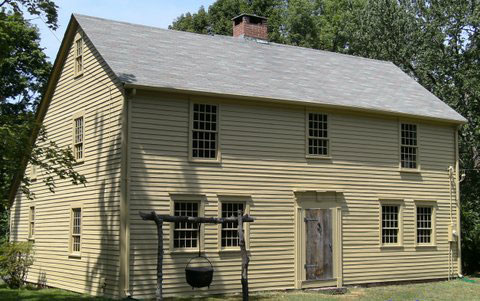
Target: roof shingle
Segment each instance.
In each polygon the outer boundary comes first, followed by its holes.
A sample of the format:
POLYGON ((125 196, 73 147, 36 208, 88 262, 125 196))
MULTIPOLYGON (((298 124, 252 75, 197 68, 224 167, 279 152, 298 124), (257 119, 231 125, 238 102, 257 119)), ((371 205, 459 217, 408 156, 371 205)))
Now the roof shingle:
POLYGON ((447 120, 459 123, 467 120, 411 78, 392 63, 330 52, 273 43, 260 43, 253 40, 223 36, 202 35, 138 25, 75 14, 74 17, 100 54, 113 71, 123 82, 144 86, 252 97, 294 101, 317 104, 341 106, 447 120))

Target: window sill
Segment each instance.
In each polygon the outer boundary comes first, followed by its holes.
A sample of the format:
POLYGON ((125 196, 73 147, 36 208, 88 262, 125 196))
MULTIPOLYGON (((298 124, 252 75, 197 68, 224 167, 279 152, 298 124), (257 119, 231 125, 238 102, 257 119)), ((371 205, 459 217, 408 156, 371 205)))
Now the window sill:
POLYGON ((308 159, 313 159, 326 160, 330 160, 333 158, 330 156, 321 156, 309 155, 304 156, 308 159))
POLYGON ((400 167, 399 172, 404 173, 421 173, 421 170, 419 169, 411 169, 405 168, 401 168, 400 167))
MULTIPOLYGON (((236 248, 222 248, 218 249, 218 252, 221 253, 240 253, 241 251, 240 247, 236 248)), ((248 252, 250 251, 247 247, 246 251, 248 252)))
POLYGON ((438 247, 434 244, 417 244, 416 243, 415 248, 420 249, 435 249, 438 247))
POLYGON ((82 72, 76 73, 75 72, 74 79, 78 79, 78 78, 82 77, 83 73, 84 75, 83 70, 82 72))
MULTIPOLYGON (((176 249, 170 250, 165 252, 165 254, 197 254, 199 253, 198 248, 194 248, 190 249, 176 249)), ((204 250, 202 250, 201 253, 204 253, 204 250)))
POLYGON ((81 259, 81 253, 70 253, 68 256, 69 259, 81 259))
POLYGON ((76 160, 76 162, 72 165, 76 166, 79 165, 83 165, 85 161, 86 160, 82 159, 80 160, 76 160))
POLYGON ((390 245, 382 244, 381 246, 380 244, 380 249, 403 249, 404 247, 403 245, 395 244, 390 245))
POLYGON ((189 162, 194 163, 200 163, 217 164, 221 164, 221 160, 219 159, 199 159, 189 158, 189 162))
POLYGON ((34 243, 35 242, 35 238, 34 237, 30 237, 26 239, 28 240, 27 241, 34 243))

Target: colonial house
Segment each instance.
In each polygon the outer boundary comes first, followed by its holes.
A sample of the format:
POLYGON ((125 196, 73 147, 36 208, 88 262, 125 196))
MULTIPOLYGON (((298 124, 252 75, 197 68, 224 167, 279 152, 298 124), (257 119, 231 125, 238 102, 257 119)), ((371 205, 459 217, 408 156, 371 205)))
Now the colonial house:
MULTIPOLYGON (((157 243, 155 225, 140 218, 139 211, 176 215, 216 217, 234 215, 239 209, 257 219, 246 226, 245 234, 250 258, 249 278, 251 291, 276 290, 449 278, 460 274, 458 127, 466 120, 390 62, 272 43, 267 40, 266 19, 251 15, 241 15, 233 19, 234 36, 204 35, 162 29, 74 14, 71 18, 37 116, 38 122, 44 125, 50 138, 63 147, 72 147, 77 161, 76 169, 88 179, 86 187, 59 180, 55 194, 50 193, 41 180, 45 177, 41 169, 26 166, 24 170, 37 180, 31 185, 36 198, 31 200, 13 191, 11 214, 11 239, 17 241, 32 240, 35 250, 35 262, 28 274, 28 281, 74 291, 116 298, 130 296, 139 299, 155 296, 157 243)), ((215 269, 212 286, 193 293, 216 294, 240 292, 240 259, 236 224, 205 225, 199 234, 192 223, 164 224, 164 296, 191 294, 192 290, 185 281, 184 268, 189 259, 201 250, 211 261, 215 269)))

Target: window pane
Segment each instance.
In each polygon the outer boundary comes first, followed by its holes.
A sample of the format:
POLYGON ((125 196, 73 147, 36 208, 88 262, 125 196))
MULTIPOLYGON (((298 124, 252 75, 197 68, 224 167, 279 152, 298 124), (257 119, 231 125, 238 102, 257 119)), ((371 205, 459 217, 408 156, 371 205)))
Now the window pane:
MULTIPOLYGON (((228 222, 226 223, 222 223, 221 239, 221 243, 222 247, 232 247, 239 246, 238 231, 238 222, 228 222)), ((234 203, 226 202, 222 204, 222 218, 233 217, 238 217, 238 211, 240 210, 243 215, 244 209, 244 203, 234 203)))
POLYGON ((72 245, 71 248, 72 252, 80 252, 81 246, 81 218, 82 220, 81 208, 73 208, 72 211, 72 228, 71 232, 72 234, 71 241, 72 245))
MULTIPOLYGON (((174 248, 193 248, 197 247, 198 233, 198 226, 196 223, 188 222, 174 222, 174 236, 173 238, 174 248)), ((199 204, 195 202, 174 202, 174 216, 181 216, 198 217, 198 209, 199 204)))
POLYGON ((201 104, 193 104, 192 137, 192 158, 202 158, 215 159, 217 155, 217 138, 218 140, 217 125, 217 105, 201 104))
POLYGON ((431 243, 432 223, 432 207, 417 207, 417 243, 431 243))
POLYGON ((388 244, 391 243, 398 243, 399 222, 398 219, 399 211, 399 207, 397 206, 386 205, 382 205, 382 243, 388 244))
POLYGON ((309 113, 308 116, 308 155, 317 155, 324 156, 328 155, 328 141, 327 118, 326 114, 313 113, 309 113))
POLYGON ((414 124, 403 124, 402 122, 401 127, 401 168, 411 168, 416 169, 417 167, 418 153, 417 155, 418 150, 417 141, 417 126, 414 124))
POLYGON ((83 157, 83 149, 84 129, 84 121, 83 117, 79 117, 74 120, 74 128, 75 126, 74 133, 74 151, 75 159, 82 159, 83 157))

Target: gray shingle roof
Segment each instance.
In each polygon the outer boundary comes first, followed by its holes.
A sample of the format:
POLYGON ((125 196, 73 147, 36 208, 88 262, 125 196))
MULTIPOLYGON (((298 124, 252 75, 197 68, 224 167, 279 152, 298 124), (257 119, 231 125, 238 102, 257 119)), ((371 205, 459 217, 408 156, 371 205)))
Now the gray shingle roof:
POLYGON ((240 38, 202 35, 133 24, 74 14, 74 18, 113 71, 124 82, 144 86, 253 97, 350 107, 371 110, 390 112, 462 122, 466 121, 463 117, 428 91, 390 62, 381 61, 311 49, 270 43, 266 44, 240 38))

